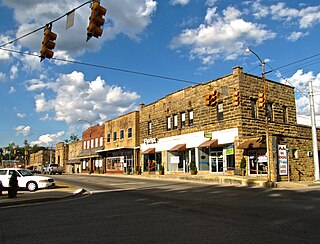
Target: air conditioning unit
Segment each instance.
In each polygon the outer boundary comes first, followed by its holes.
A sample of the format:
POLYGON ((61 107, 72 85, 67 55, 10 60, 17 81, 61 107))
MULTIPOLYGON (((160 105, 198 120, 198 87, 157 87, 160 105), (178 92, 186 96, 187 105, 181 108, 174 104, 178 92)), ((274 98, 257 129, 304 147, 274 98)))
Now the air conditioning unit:
POLYGON ((312 151, 308 151, 307 154, 308 157, 312 157, 313 155, 312 151))

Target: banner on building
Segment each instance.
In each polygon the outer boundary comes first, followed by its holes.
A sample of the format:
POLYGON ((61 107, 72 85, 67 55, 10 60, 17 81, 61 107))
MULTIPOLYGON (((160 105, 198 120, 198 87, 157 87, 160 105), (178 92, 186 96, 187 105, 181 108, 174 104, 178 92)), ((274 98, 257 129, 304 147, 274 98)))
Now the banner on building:
POLYGON ((286 145, 278 145, 278 161, 279 171, 279 175, 282 176, 288 175, 288 161, 287 154, 286 145))

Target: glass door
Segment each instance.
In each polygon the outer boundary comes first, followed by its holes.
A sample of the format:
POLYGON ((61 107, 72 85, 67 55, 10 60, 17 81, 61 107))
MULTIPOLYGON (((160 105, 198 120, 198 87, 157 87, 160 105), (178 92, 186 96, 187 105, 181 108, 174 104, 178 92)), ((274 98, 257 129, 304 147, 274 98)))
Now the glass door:
POLYGON ((211 172, 215 173, 219 172, 223 172, 223 151, 213 151, 210 153, 211 167, 211 172))

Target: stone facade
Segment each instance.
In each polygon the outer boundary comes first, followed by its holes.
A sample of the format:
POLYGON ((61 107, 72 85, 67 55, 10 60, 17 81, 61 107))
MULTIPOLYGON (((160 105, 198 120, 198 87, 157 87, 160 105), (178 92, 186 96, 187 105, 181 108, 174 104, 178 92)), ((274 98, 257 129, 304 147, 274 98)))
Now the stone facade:
POLYGON ((265 109, 258 106, 258 93, 264 91, 264 81, 259 77, 244 73, 241 67, 235 67, 232 74, 220 78, 206 83, 188 87, 168 95, 150 104, 140 106, 140 145, 142 154, 140 162, 145 166, 154 161, 165 166, 167 173, 186 173, 191 162, 195 161, 200 173, 225 173, 231 169, 235 172, 240 166, 240 162, 243 157, 247 160, 246 169, 247 174, 267 174, 274 180, 287 180, 288 176, 278 176, 278 145, 283 145, 291 149, 288 154, 288 158, 290 170, 290 180, 312 180, 314 176, 313 158, 309 153, 312 149, 311 128, 307 126, 297 125, 295 100, 293 87, 268 80, 265 81, 267 88, 268 119, 266 120, 265 109), (218 93, 215 106, 207 106, 205 97, 213 91, 218 93), (263 158, 266 154, 266 131, 268 131, 269 166, 263 158), (239 92, 239 106, 234 106, 233 95, 235 90, 239 92), (253 147, 249 142, 255 138, 260 140, 253 147), (210 138, 212 142, 205 148, 201 146, 210 138))
POLYGON ((69 143, 67 146, 68 146, 68 159, 66 167, 66 173, 80 173, 81 171, 81 162, 78 158, 79 155, 82 150, 82 141, 80 140, 69 143))
POLYGON ((65 172, 66 165, 68 158, 68 144, 67 144, 64 142, 60 142, 56 144, 56 148, 55 159, 56 164, 58 164, 63 168, 63 172, 65 172))
POLYGON ((49 149, 47 150, 41 150, 35 153, 31 153, 30 155, 30 159, 28 167, 32 167, 40 172, 41 172, 44 164, 54 163, 55 161, 55 152, 53 149, 49 149))

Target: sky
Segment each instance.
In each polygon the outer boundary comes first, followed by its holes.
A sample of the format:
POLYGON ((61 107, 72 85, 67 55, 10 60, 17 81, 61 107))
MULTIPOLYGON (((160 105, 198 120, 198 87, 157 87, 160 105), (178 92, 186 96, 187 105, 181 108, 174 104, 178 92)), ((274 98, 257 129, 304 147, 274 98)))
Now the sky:
POLYGON ((266 62, 266 78, 295 87, 295 91, 298 123, 311 125, 308 86, 309 79, 313 82, 314 97, 317 126, 320 126, 320 48, 319 44, 320 22, 320 1, 307 0, 303 1, 253 0, 242 1, 230 0, 101 0, 100 4, 107 9, 102 37, 92 38, 86 43, 87 29, 91 10, 90 3, 78 8, 87 1, 77 0, 57 0, 53 1, 41 0, 0 0, 0 148, 12 143, 22 146, 25 139, 32 145, 54 147, 56 143, 68 139, 74 134, 81 138, 81 133, 91 124, 97 124, 138 109, 140 103, 149 104, 173 92, 198 83, 207 82, 232 73, 232 67, 242 66, 245 72, 261 76, 260 60, 252 54, 245 52, 247 46, 266 62), (52 32, 57 34, 56 45, 54 49, 54 59, 46 59, 41 62, 39 56, 43 35, 42 27, 52 22, 52 32), (74 25, 66 30, 66 17, 56 20, 76 7, 74 25), (83 123, 79 119, 89 121, 83 123))

